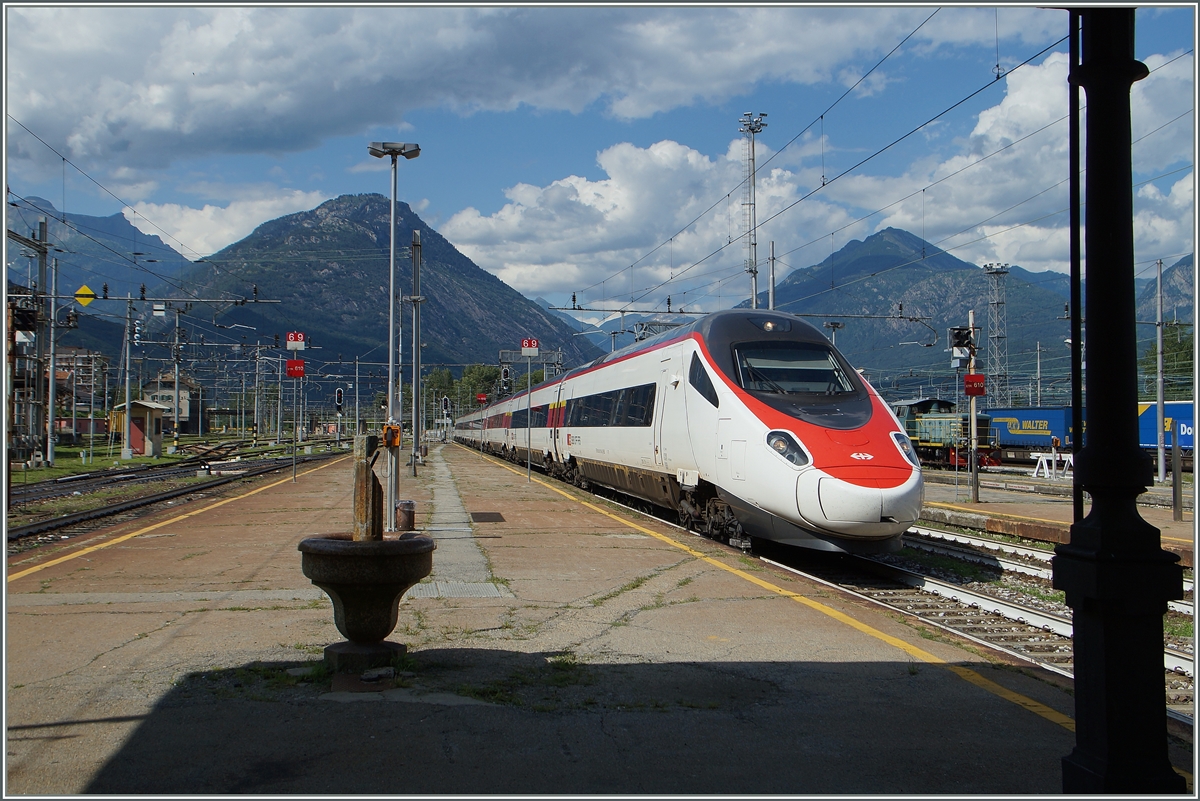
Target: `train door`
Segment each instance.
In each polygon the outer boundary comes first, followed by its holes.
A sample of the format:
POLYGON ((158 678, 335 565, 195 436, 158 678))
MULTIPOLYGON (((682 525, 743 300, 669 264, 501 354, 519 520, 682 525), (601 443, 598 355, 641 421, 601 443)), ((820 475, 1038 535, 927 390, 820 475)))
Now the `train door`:
POLYGON ((657 405, 659 412, 656 422, 655 463, 670 472, 680 469, 694 469, 694 460, 688 435, 687 410, 685 404, 685 392, 686 380, 682 363, 683 346, 677 345, 665 349, 660 361, 660 374, 657 391, 662 396, 657 405))
POLYGON ((146 417, 131 417, 130 432, 130 450, 132 454, 144 455, 146 451, 146 417))
POLYGON ((699 353, 694 350, 690 356, 686 356, 688 389, 684 390, 689 434, 697 468, 704 479, 716 483, 717 440, 718 418, 720 414, 720 400, 711 377, 699 353))

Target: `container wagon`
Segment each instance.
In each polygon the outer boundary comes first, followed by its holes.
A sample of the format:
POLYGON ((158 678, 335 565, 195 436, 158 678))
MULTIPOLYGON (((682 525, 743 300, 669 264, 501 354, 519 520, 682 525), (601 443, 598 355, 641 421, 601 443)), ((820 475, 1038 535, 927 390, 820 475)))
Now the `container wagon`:
MULTIPOLYGON (((1034 462, 1033 453, 1048 452, 1054 445, 1060 450, 1070 450, 1074 444, 1075 434, 1070 407, 1022 407, 989 409, 1001 457, 1005 462, 1034 462)), ((1173 422, 1173 432, 1179 437, 1185 469, 1190 469, 1194 446, 1194 403, 1190 401, 1165 401, 1165 417, 1173 422)), ((1157 448, 1157 405, 1153 403, 1138 403, 1139 446, 1153 454, 1157 448)), ((1168 434, 1164 440, 1169 451, 1173 441, 1168 434)), ((1083 430, 1086 433, 1086 407, 1084 411, 1083 430)))

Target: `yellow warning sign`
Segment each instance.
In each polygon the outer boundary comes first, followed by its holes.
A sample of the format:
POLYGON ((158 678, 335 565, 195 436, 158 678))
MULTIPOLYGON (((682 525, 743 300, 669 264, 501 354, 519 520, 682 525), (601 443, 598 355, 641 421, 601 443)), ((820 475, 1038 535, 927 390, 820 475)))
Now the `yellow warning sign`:
POLYGON ((74 299, 81 304, 80 305, 85 307, 93 300, 97 298, 97 294, 85 284, 78 289, 74 294, 74 299))

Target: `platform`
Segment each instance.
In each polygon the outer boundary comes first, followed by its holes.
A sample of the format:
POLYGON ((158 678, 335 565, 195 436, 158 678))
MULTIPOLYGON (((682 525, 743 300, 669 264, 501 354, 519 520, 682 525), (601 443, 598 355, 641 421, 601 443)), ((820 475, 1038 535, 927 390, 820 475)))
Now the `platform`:
MULTIPOLYGON (((1073 519, 1072 484, 1070 478, 1047 479, 1009 473, 981 472, 979 502, 972 502, 967 473, 927 472, 922 517, 927 522, 969 527, 1056 543, 1068 543, 1073 519)), ((1163 549, 1179 554, 1183 567, 1194 567, 1195 537, 1195 518, 1191 484, 1187 484, 1181 521, 1174 521, 1169 487, 1154 486, 1139 498, 1138 514, 1159 530, 1163 549)), ((1085 493, 1084 515, 1091 511, 1090 497, 1085 493)))
MULTIPOLYGON (((398 674, 372 683, 307 674, 327 644, 339 640, 329 601, 302 576, 297 542, 308 536, 350 529, 350 460, 270 478, 142 520, 9 559, 6 604, 7 794, 676 794, 1040 794, 1061 792, 1061 760, 1074 746, 1070 684, 799 579, 717 544, 688 534, 454 445, 434 446, 418 477, 403 479, 401 496, 416 500, 418 525, 438 540, 433 576, 407 594, 393 639, 411 649, 398 674)), ((1191 747, 1174 741, 1172 759, 1185 771, 1192 764, 1191 747)))

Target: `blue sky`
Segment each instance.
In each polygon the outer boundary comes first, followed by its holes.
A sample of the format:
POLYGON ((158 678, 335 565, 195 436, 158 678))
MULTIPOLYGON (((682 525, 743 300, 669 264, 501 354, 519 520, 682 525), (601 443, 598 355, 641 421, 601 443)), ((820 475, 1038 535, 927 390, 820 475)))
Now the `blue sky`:
MULTIPOLYGON (((379 139, 419 142, 423 155, 400 166, 399 196, 476 262, 525 294, 565 304, 573 291, 586 303, 660 308, 667 293, 708 308, 732 305, 747 296, 741 222, 742 112, 767 112, 768 128, 757 138, 758 178, 759 260, 773 240, 787 267, 805 266, 888 225, 906 228, 972 262, 1003 261, 1033 270, 1066 268, 1066 189, 1066 122, 1065 42, 1037 55, 1066 34, 1067 12, 1030 6, 980 7, 637 7, 85 7, 7 6, 6 11, 6 182, 13 195, 41 196, 71 212, 108 215, 123 211, 141 229, 175 241, 188 257, 204 256, 247 235, 258 224, 347 193, 389 192, 388 163, 368 157, 365 143, 379 139), (986 85, 984 92, 863 166, 821 189, 821 184, 986 85), (821 113, 911 33, 911 38, 820 120, 821 113), (22 124, 84 171, 84 177, 28 134, 22 124), (997 56, 1006 75, 994 81, 997 56)), ((1150 181, 1135 194, 1137 261, 1174 260, 1193 249, 1194 9, 1179 7, 1138 8, 1136 55, 1154 70, 1133 92, 1136 181, 1150 181)))

